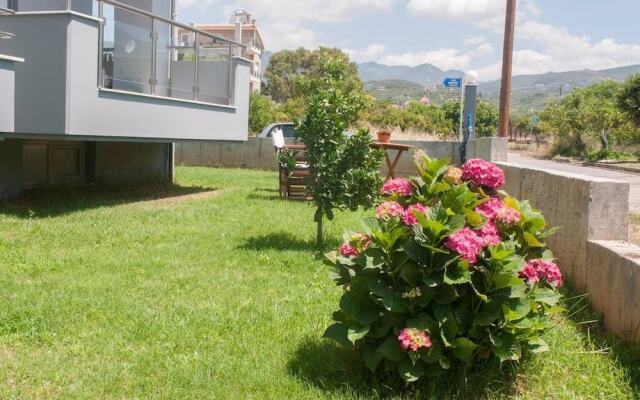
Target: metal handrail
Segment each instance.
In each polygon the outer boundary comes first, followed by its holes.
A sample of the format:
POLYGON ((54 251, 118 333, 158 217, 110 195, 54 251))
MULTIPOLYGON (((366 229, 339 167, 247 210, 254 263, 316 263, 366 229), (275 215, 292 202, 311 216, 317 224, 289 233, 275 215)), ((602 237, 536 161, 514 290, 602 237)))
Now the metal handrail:
MULTIPOLYGON (((11 14, 9 15, 15 14, 15 10, 3 7, 0 7, 0 15, 2 15, 11 14)), ((13 34, 8 32, 2 31, 0 31, 0 39, 8 39, 13 38, 16 36, 13 34)))
POLYGON ((171 19, 160 16, 154 14, 130 5, 114 0, 97 0, 106 3, 144 16, 170 24, 176 27, 184 29, 210 38, 228 43, 239 47, 246 48, 246 45, 235 41, 224 38, 224 37, 212 34, 203 30, 198 29, 186 24, 181 23, 171 19))

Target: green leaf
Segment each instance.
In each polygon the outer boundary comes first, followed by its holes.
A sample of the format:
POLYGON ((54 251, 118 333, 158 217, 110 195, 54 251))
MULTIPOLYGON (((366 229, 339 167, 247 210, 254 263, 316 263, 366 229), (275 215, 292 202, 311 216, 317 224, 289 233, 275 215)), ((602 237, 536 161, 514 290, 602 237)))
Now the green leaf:
POLYGON ((375 371, 382 360, 384 356, 376 350, 375 344, 371 343, 367 343, 362 348, 363 354, 362 352, 363 361, 366 367, 373 372, 375 371))
POLYGON ((450 304, 458 298, 458 295, 454 287, 450 285, 442 285, 437 288, 436 294, 433 299, 439 304, 450 304))
POLYGON ((504 316, 507 321, 513 321, 521 319, 527 316, 531 310, 531 306, 529 302, 525 299, 517 299, 509 302, 509 304, 503 304, 502 308, 504 316))
POLYGON ((427 350, 421 350, 421 359, 425 362, 430 364, 438 362, 443 356, 443 351, 441 346, 438 342, 434 342, 431 347, 427 350))
POLYGON ((514 209, 517 211, 521 212, 521 210, 520 203, 514 198, 510 196, 508 196, 503 199, 504 203, 506 206, 514 209))
POLYGON ((447 358, 443 356, 438 360, 439 364, 443 370, 449 370, 451 366, 451 361, 447 358))
POLYGON ((419 267, 412 263, 405 264, 400 273, 401 278, 411 285, 414 286, 418 286, 422 284, 424 278, 424 274, 423 270, 419 268, 419 267))
POLYGON ((553 306, 557 305, 561 298, 561 294, 551 289, 539 288, 535 290, 534 297, 534 301, 536 302, 545 304, 549 306, 553 306))
POLYGON ((444 283, 452 285, 458 285, 471 282, 472 272, 469 268, 467 261, 460 261, 450 265, 446 267, 444 278, 444 283))
POLYGON ((326 329, 323 335, 324 338, 332 339, 341 345, 347 347, 353 346, 348 337, 348 330, 345 324, 341 323, 334 323, 326 329))
POLYGON ((416 363, 414 364, 408 360, 405 360, 399 364, 398 369, 400 374, 406 382, 414 382, 424 375, 424 366, 420 363, 416 363))
POLYGON ((395 336, 391 336, 377 348, 377 352, 379 353, 387 359, 394 362, 399 362, 406 358, 406 354, 401 348, 395 336))
POLYGON ((510 273, 502 274, 493 276, 493 280, 494 290, 508 287, 517 286, 523 286, 524 284, 522 279, 510 273))
POLYGON ((369 298, 368 292, 361 291, 358 287, 352 287, 349 291, 345 292, 342 297, 340 303, 340 307, 348 317, 361 325, 369 325, 378 319, 380 310, 375 305, 369 298))
POLYGON ((476 316, 474 321, 480 326, 488 326, 492 324, 502 316, 501 307, 499 303, 493 300, 491 300, 482 306, 479 313, 476 316))
POLYGON ((536 337, 537 338, 533 338, 528 341, 529 349, 532 353, 540 353, 544 352, 549 351, 549 347, 547 343, 543 339, 536 337))
POLYGON ((439 322, 441 333, 441 337, 446 347, 451 347, 453 344, 457 334, 458 329, 458 325, 453 315, 454 314, 449 314, 445 319, 439 322))
POLYGON ((354 325, 349 327, 348 330, 347 336, 350 342, 354 344, 359 340, 365 337, 371 328, 367 324, 367 326, 354 325))
POLYGON ((523 232, 523 237, 526 243, 529 247, 538 248, 542 248, 546 246, 537 239, 537 238, 528 232, 523 232))
POLYGON ((473 227, 479 227, 484 224, 485 221, 483 217, 479 214, 475 212, 468 212, 466 215, 466 220, 469 225, 473 227))
POLYGON ((508 360, 516 361, 521 358, 521 348, 519 344, 512 335, 506 334, 499 336, 499 340, 502 344, 501 346, 497 346, 493 345, 491 347, 495 355, 499 358, 501 362, 510 361, 508 360))
POLYGON ((456 338, 452 344, 453 350, 453 354, 459 359, 467 363, 471 361, 472 356, 478 345, 474 343, 470 340, 464 337, 456 338))

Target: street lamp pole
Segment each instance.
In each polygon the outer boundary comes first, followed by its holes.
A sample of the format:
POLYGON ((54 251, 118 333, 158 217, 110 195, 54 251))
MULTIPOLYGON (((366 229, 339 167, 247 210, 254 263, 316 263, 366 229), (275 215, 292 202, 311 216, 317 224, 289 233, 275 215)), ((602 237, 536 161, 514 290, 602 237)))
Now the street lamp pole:
POLYGON ((507 0, 504 41, 500 99, 499 121, 498 130, 498 136, 503 137, 508 137, 510 121, 510 101, 512 85, 512 75, 513 53, 516 15, 516 0, 507 0))

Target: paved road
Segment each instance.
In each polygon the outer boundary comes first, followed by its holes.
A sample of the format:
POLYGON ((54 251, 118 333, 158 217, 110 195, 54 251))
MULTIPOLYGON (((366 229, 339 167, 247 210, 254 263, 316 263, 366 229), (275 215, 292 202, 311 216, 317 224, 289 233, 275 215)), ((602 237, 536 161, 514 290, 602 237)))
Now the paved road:
POLYGON ((549 160, 542 160, 526 157, 516 153, 508 153, 508 161, 511 163, 535 167, 555 170, 590 176, 611 179, 630 183, 630 210, 636 213, 640 213, 640 174, 635 174, 617 171, 608 170, 600 168, 586 167, 576 165, 561 163, 549 160))

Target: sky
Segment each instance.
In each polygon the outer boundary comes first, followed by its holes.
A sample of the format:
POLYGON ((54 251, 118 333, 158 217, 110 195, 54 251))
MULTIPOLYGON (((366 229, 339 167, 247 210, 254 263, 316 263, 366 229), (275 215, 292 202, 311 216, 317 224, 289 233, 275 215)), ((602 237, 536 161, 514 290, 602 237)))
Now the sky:
MULTIPOLYGON (((389 65, 416 65, 428 62, 442 69, 475 70, 482 81, 499 78, 500 72, 506 0, 180 0, 180 21, 203 23, 227 22, 232 12, 237 9, 245 9, 254 15, 268 50, 275 51, 287 48, 328 46, 342 48, 357 62, 373 61, 389 65)), ((534 74, 552 71, 557 72, 581 69, 604 69, 640 63, 640 0, 519 0, 514 59, 514 74, 534 74)))

